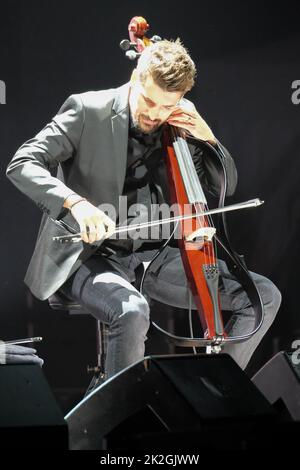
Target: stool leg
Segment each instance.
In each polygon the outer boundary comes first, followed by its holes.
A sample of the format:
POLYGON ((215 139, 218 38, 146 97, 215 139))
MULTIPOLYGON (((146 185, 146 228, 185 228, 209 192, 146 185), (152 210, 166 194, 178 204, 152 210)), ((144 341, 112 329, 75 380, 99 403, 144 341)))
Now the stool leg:
POLYGON ((94 372, 94 375, 86 391, 85 396, 86 396, 94 389, 98 386, 105 382, 106 379, 105 366, 107 347, 108 326, 104 323, 99 320, 96 320, 96 337, 97 345, 96 343, 97 355, 97 366, 92 368, 88 368, 88 372, 94 372))

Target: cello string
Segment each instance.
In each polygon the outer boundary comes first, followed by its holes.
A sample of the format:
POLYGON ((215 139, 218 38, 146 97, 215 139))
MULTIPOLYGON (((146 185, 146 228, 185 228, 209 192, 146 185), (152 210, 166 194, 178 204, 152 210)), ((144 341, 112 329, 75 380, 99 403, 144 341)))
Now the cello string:
MULTIPOLYGON (((183 152, 183 161, 185 165, 185 170, 188 176, 188 180, 185 184, 189 184, 189 193, 193 199, 193 205, 196 212, 198 214, 205 212, 208 208, 207 204, 200 203, 198 202, 194 202, 199 200, 198 196, 196 192, 196 188, 191 183, 192 179, 192 175, 189 173, 192 171, 196 172, 194 165, 190 165, 190 169, 186 168, 188 165, 188 159, 192 159, 188 148, 187 143, 179 140, 183 144, 181 145, 183 152)), ((216 259, 214 249, 216 249, 215 237, 213 236, 212 240, 205 240, 205 236, 203 239, 203 245, 202 252, 204 256, 204 261, 205 265, 209 265, 213 266, 216 265, 216 259)), ((211 217, 205 217, 199 214, 196 218, 197 223, 199 228, 208 227, 214 227, 213 221, 211 217)), ((198 174, 194 175, 195 182, 198 180, 198 174)), ((213 322, 214 326, 213 328, 215 332, 216 325, 215 321, 213 322)), ((208 324, 206 320, 207 328, 208 324)), ((219 313, 220 316, 220 310, 219 313)))
MULTIPOLYGON (((203 247, 201 248, 204 254, 205 263, 208 264, 210 263, 210 251, 207 246, 207 244, 205 238, 203 238, 203 247)), ((197 213, 201 212, 199 213, 203 212, 203 208, 202 204, 198 203, 197 204, 197 209, 196 207, 197 213)), ((203 216, 199 216, 197 219, 197 220, 202 219, 201 222, 200 221, 202 227, 205 227, 205 217, 203 216)))
MULTIPOLYGON (((198 176, 195 169, 193 162, 188 169, 188 160, 192 159, 186 140, 182 137, 179 129, 172 126, 173 131, 173 135, 176 139, 179 149, 184 157, 185 158, 180 159, 182 164, 185 168, 185 172, 190 181, 185 182, 188 184, 188 189, 187 193, 192 194, 193 198, 193 206, 197 214, 203 212, 203 204, 194 201, 198 201, 198 197, 195 189, 192 183, 192 177, 191 172, 194 171, 194 176, 196 180, 198 180, 198 176), (195 209, 198 206, 200 210, 195 209)), ((207 246, 204 240, 203 250, 205 263, 207 264, 210 263, 211 257, 210 249, 207 252, 207 246)), ((201 215, 195 217, 198 224, 198 228, 203 228, 206 226, 205 222, 205 218, 201 215)), ((191 221, 192 225, 193 223, 192 219, 191 221)))

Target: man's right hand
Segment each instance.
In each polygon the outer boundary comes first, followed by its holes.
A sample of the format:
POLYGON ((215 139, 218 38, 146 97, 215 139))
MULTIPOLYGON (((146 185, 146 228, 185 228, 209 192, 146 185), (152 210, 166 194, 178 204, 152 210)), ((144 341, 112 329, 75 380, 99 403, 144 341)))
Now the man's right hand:
POLYGON ((70 212, 80 226, 81 237, 84 242, 92 244, 96 241, 103 239, 109 238, 113 234, 115 230, 115 222, 111 219, 102 211, 87 201, 83 200, 84 201, 77 202, 74 206, 70 208, 70 212))

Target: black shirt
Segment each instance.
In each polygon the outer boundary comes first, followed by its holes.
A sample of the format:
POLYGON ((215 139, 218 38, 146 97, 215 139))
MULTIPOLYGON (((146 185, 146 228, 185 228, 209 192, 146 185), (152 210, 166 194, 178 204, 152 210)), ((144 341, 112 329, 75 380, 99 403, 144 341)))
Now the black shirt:
MULTIPOLYGON (((157 130, 150 134, 145 134, 135 127, 130 116, 130 120, 128 138, 127 163, 127 167, 123 191, 122 195, 127 197, 127 203, 128 211, 126 220, 117 220, 117 225, 128 225, 130 222, 135 223, 148 222, 150 219, 155 220, 156 215, 152 209, 163 201, 161 184, 157 176, 157 170, 159 165, 163 165, 162 156, 162 145, 161 141, 162 133, 162 126, 157 130)), ((99 247, 101 253, 106 254, 115 253, 120 250, 126 253, 142 249, 144 243, 150 243, 153 247, 153 240, 150 236, 150 230, 144 229, 142 233, 138 231, 130 231, 126 234, 105 240, 99 247)), ((159 227, 155 232, 155 242, 160 245, 159 227)), ((151 234, 153 237, 153 228, 151 234)))

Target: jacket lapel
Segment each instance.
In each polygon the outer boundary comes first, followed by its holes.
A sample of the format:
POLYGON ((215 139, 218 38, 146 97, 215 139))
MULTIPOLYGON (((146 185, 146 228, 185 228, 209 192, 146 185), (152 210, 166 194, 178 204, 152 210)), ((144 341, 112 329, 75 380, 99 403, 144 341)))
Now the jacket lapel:
POLYGON ((112 109, 112 115, 111 119, 112 127, 112 133, 114 153, 114 161, 116 169, 116 176, 119 196, 122 194, 126 171, 127 157, 128 137, 129 115, 129 110, 128 97, 130 84, 129 82, 119 88, 116 95, 112 109))

